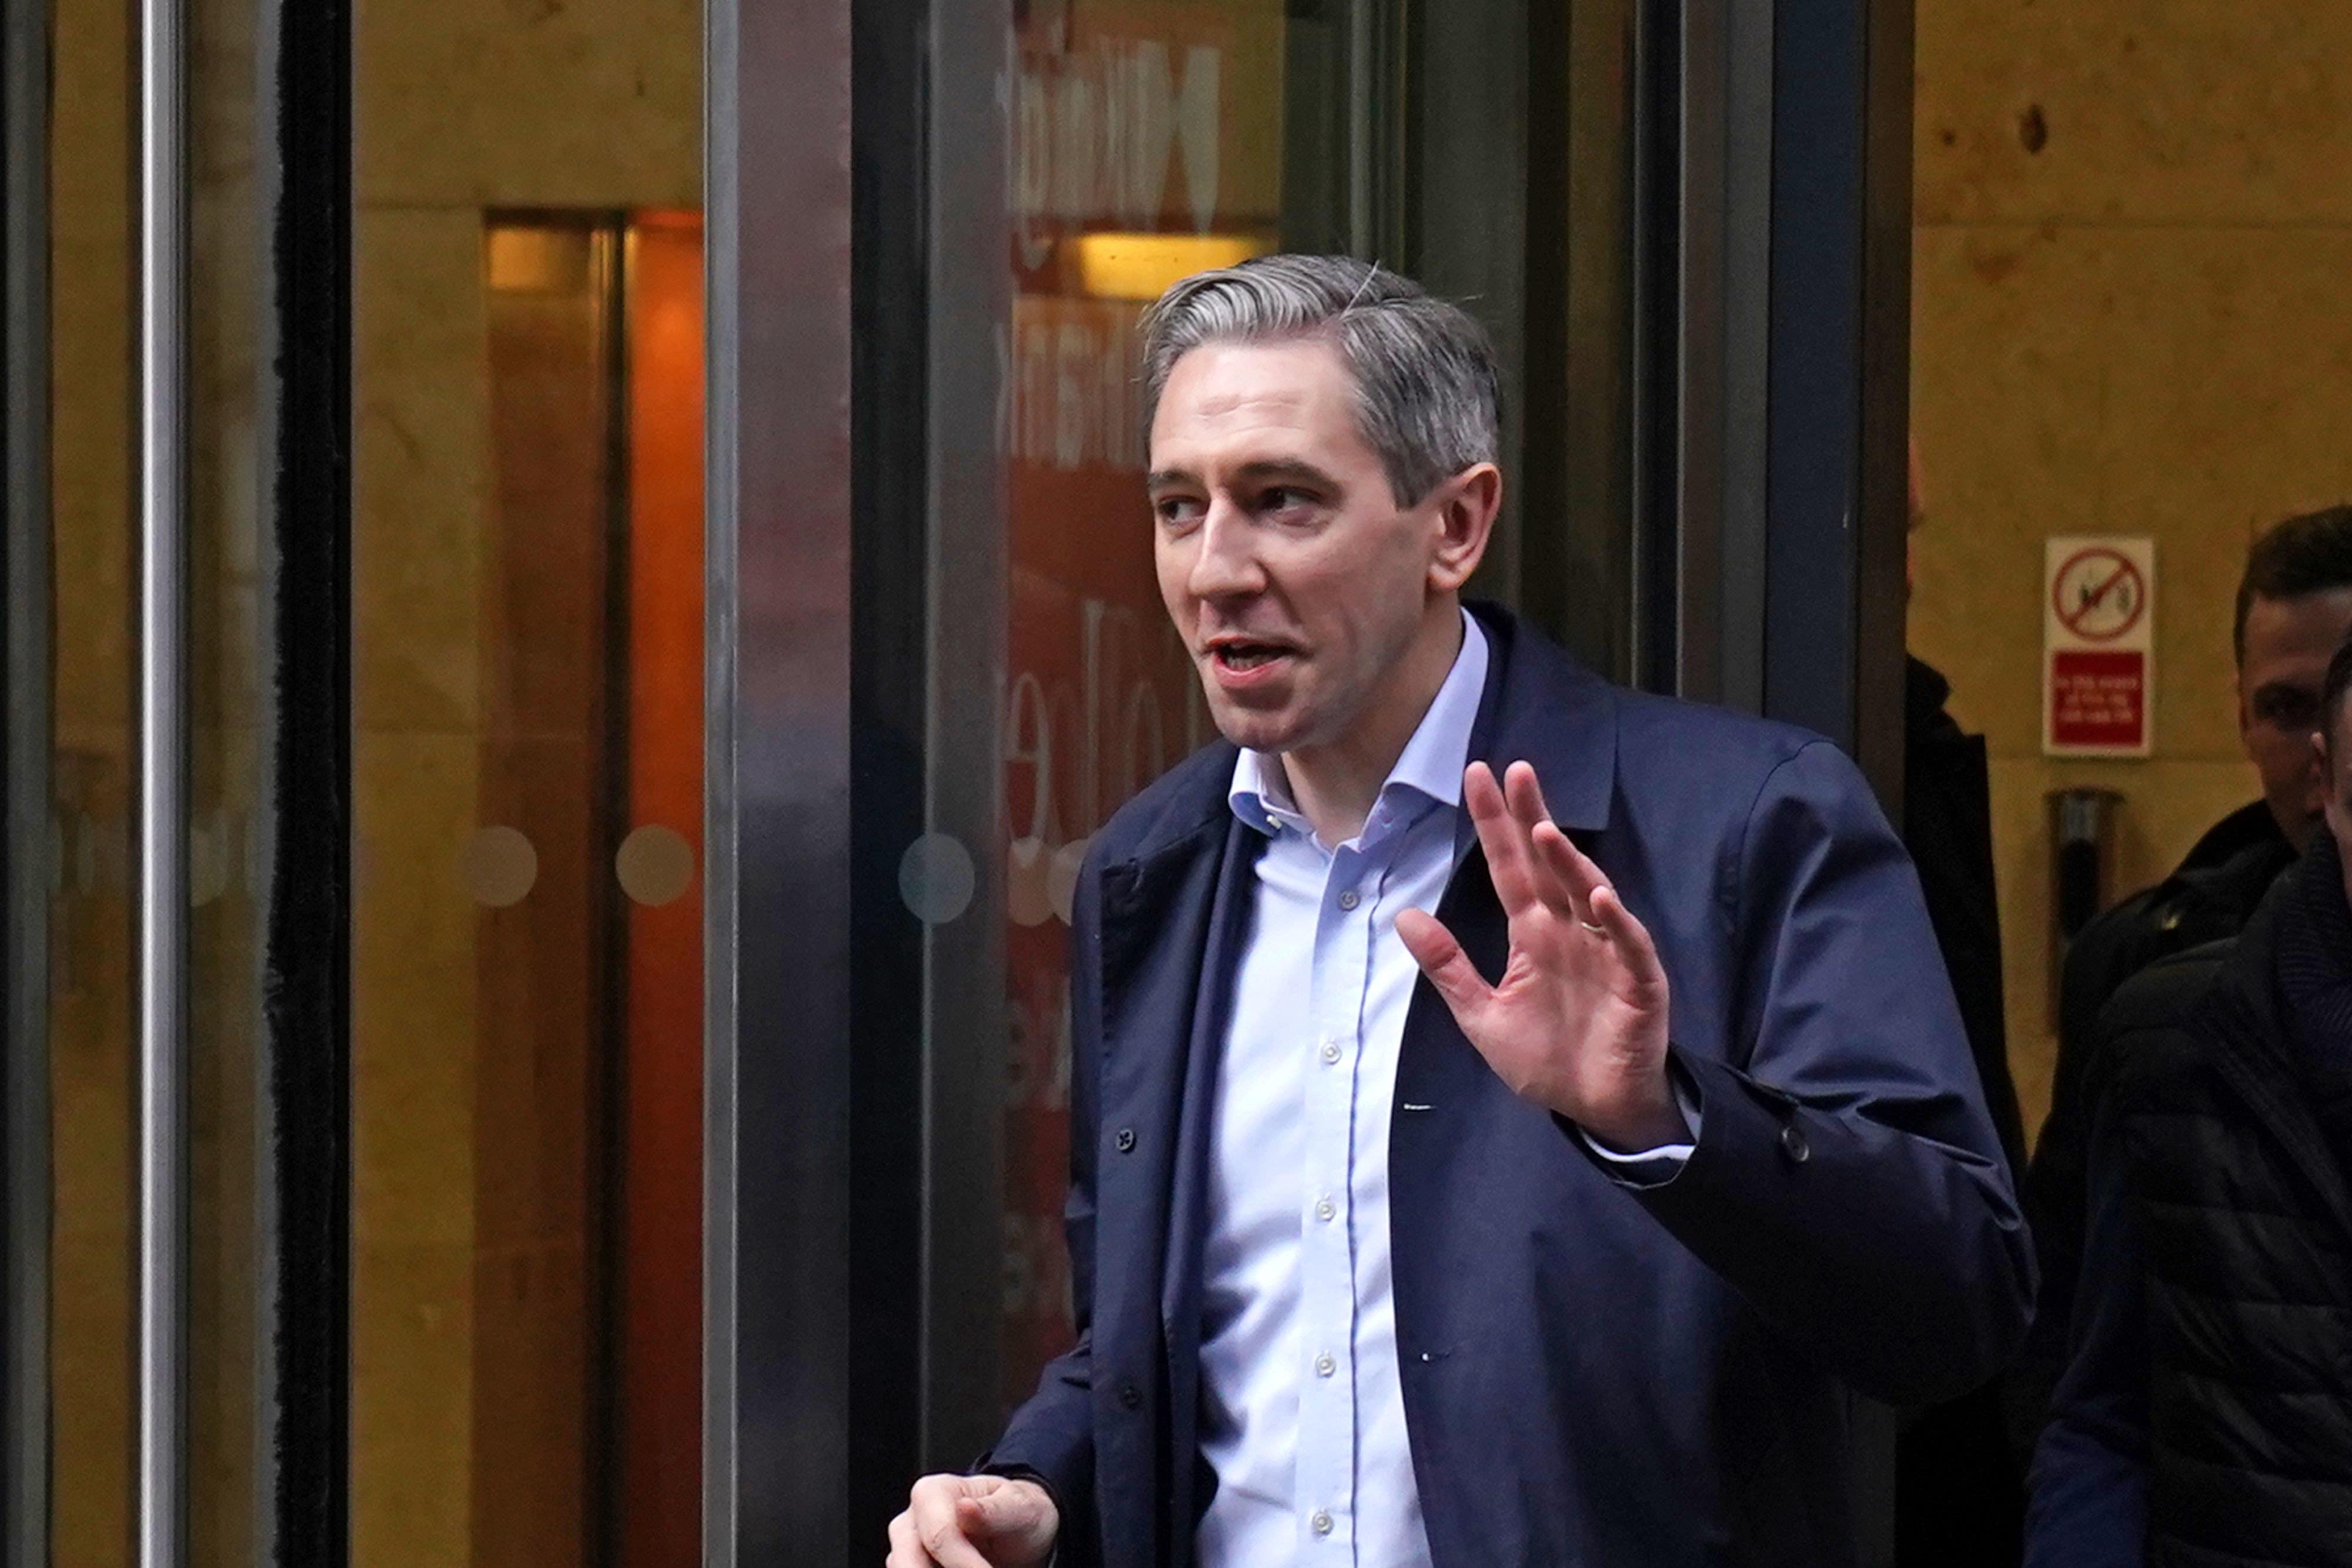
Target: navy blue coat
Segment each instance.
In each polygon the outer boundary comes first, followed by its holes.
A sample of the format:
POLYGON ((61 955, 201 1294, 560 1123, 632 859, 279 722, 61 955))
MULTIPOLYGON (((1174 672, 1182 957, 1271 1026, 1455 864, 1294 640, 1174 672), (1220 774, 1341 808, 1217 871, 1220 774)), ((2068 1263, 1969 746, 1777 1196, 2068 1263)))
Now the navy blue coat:
MULTIPOLYGON (((2024 1333, 2032 1292, 2031 1249, 1912 867, 1855 768, 1830 744, 1781 726, 1614 689, 1503 612, 1475 608, 1494 651, 1470 755, 1536 765, 1554 816, 1596 862, 1655 938, 1670 979, 1672 1046, 1702 1111, 1697 1149, 1671 1182, 1640 1190, 1615 1182, 1558 1120, 1507 1091, 1424 980, 1411 1003, 1400 1054, 1389 1167, 1397 1339, 1412 1460, 1435 1568, 1765 1564, 1829 1568, 1855 1559, 1848 1431, 1854 1395, 1901 1405, 1958 1395, 1997 1372, 2024 1333)), ((1064 1507, 1063 1563, 1184 1568, 1213 1480, 1198 1449, 1200 1299, 1211 1090, 1247 923, 1258 837, 1226 805, 1234 750, 1220 743, 1188 759, 1122 810, 1094 841, 1074 913, 1072 1184, 1066 1215, 1079 1339, 1013 1417, 985 1468, 1042 1477, 1064 1507)), ((1490 978, 1501 972, 1508 932, 1465 813, 1465 857, 1437 911, 1490 978)))

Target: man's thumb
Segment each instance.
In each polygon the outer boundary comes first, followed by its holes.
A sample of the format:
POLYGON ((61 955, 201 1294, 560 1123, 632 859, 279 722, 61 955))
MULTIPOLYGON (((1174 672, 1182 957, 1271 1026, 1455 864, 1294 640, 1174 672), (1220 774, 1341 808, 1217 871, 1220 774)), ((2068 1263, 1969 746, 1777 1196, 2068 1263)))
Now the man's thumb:
POLYGON ((975 1539, 988 1539, 1017 1525, 1018 1494, 1010 1487, 998 1487, 985 1493, 959 1499, 957 1509, 958 1522, 967 1535, 975 1539))

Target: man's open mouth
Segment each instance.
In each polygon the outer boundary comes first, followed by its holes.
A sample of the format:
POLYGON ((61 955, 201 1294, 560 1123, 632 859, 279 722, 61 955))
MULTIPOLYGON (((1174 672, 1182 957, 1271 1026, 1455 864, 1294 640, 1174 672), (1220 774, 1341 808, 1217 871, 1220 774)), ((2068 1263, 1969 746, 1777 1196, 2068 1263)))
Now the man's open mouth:
POLYGON ((1210 650, 1212 657, 1223 667, 1238 672, 1257 669, 1293 652, 1285 645, 1243 641, 1214 643, 1210 650))

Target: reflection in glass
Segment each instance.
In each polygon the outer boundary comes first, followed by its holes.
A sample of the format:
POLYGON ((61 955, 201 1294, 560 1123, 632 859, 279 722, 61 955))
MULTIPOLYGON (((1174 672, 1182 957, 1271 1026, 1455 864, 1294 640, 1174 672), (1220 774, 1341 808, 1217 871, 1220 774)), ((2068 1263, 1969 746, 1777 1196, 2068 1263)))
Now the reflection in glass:
POLYGON ((1006 962, 1012 1031, 1004 1135, 1004 1264, 1001 1396, 1009 1404, 1027 1396, 1044 1362, 1071 1343, 1069 1281, 1060 1217, 1068 1154, 1067 919, 1086 841, 1134 792, 1212 736, 1194 676, 1161 608, 1150 559, 1135 329, 1142 306, 1181 276, 1288 246, 1344 246, 1349 234, 1343 95, 1347 6, 1287 7, 1263 0, 1173 4, 1067 0, 1024 8, 1012 117, 1012 298, 1003 430, 1010 515, 1009 664, 1003 699, 1006 962))
POLYGON ((356 829, 366 850, 354 918, 353 1559, 473 1563, 691 1563, 698 1554, 700 921, 691 885, 701 825, 701 233, 693 214, 532 211, 425 223, 402 214, 362 225, 360 390, 356 829))
MULTIPOLYGON (((133 772, 132 382, 134 271, 132 10, 59 0, 52 6, 49 261, 51 727, 46 1038, 10 1044, 47 1053, 49 1117, 47 1560, 61 1565, 126 1562, 131 1542, 133 1126, 131 812, 133 772)), ((197 1564, 251 1563, 263 1540, 261 1218, 265 1208, 260 928, 269 848, 260 812, 271 712, 265 664, 268 565, 260 544, 261 387, 257 245, 263 205, 254 173, 255 12, 201 0, 188 13, 190 204, 187 524, 189 939, 186 1400, 187 1542, 197 1564)))

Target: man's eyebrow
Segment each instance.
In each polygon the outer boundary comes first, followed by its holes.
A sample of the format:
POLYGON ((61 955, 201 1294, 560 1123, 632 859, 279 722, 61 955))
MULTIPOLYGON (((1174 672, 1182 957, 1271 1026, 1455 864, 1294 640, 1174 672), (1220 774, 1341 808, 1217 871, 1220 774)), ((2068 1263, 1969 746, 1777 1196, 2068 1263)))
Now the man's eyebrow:
MULTIPOLYGON (((1233 477, 1239 482, 1259 485, 1289 481, 1331 490, 1342 488, 1339 481, 1329 473, 1308 462, 1294 459, 1271 459, 1244 464, 1233 471, 1233 477)), ((1200 487, 1203 482, 1192 471, 1181 469, 1151 470, 1145 478, 1146 488, 1154 490, 1165 487, 1200 487)))
POLYGON ((1235 471, 1236 477, 1255 483, 1287 480, 1299 482, 1321 488, 1337 490, 1341 487, 1337 478, 1317 466, 1302 460, 1272 460, 1244 465, 1235 471))

